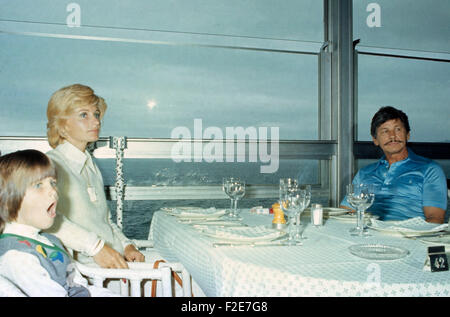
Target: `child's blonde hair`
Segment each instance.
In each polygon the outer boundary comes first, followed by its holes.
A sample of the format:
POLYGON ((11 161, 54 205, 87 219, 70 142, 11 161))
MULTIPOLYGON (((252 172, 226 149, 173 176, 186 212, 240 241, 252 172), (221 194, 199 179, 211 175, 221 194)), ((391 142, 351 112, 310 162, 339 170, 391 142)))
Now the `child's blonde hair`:
POLYGON ((47 112, 47 131, 48 141, 51 147, 55 148, 65 140, 61 133, 62 129, 66 122, 68 116, 77 109, 83 106, 90 105, 97 106, 100 111, 100 119, 103 118, 104 113, 106 112, 107 106, 103 98, 94 94, 94 90, 87 86, 79 84, 74 84, 60 89, 52 95, 48 103, 47 112))
POLYGON ((48 177, 52 177, 56 179, 56 170, 51 160, 42 152, 35 150, 24 150, 8 154, 0 157, 0 233, 3 231, 5 223, 16 219, 22 203, 26 191, 28 187, 37 182, 48 177))

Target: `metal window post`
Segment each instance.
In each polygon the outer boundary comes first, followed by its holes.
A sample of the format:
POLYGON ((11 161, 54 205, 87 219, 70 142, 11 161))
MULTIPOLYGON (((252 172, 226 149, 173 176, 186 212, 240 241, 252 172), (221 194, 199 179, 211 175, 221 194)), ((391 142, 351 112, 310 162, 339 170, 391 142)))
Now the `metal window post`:
POLYGON ((331 83, 330 92, 331 96, 329 113, 331 117, 331 139, 337 140, 337 150, 336 155, 332 160, 332 172, 330 188, 331 190, 331 201, 332 205, 338 205, 345 194, 345 185, 351 182, 352 178, 354 161, 353 156, 354 126, 354 96, 353 92, 354 84, 353 59, 353 35, 352 0, 324 0, 325 41, 329 43, 328 47, 328 51, 331 55, 331 83))

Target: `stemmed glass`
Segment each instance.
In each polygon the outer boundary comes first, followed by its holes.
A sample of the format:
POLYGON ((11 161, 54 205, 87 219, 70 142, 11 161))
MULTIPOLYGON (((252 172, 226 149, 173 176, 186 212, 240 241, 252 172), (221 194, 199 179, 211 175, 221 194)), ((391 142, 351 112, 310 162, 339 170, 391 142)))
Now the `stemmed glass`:
POLYGON ((300 185, 299 188, 300 191, 302 196, 302 203, 301 208, 298 215, 297 214, 296 225, 296 240, 299 241, 307 239, 307 237, 304 237, 301 231, 301 215, 304 210, 309 206, 311 199, 311 185, 300 185))
POLYGON ((245 195, 245 181, 243 181, 238 178, 233 177, 223 178, 223 189, 228 196, 229 196, 231 200, 231 204, 230 211, 226 217, 235 220, 239 219, 237 204, 240 199, 245 195))
POLYGON ((230 195, 228 188, 228 183, 232 181, 233 178, 228 177, 224 177, 222 180, 222 188, 225 193, 230 199, 231 203, 230 207, 227 211, 227 214, 223 217, 229 219, 233 218, 234 196, 230 195))
POLYGON ((292 178, 281 178, 280 180, 280 184, 279 188, 280 192, 280 201, 282 198, 282 194, 284 197, 285 192, 289 190, 292 190, 298 188, 298 183, 296 179, 292 178))
POLYGON ((296 228, 294 223, 297 215, 300 211, 303 204, 304 196, 297 186, 287 187, 282 187, 280 184, 280 207, 283 211, 288 217, 288 229, 289 237, 287 243, 290 246, 295 245, 299 245, 295 238, 296 228))
POLYGON ((374 186, 369 184, 348 184, 347 187, 347 199, 352 207, 356 208, 357 212, 357 227, 350 230, 351 234, 357 236, 370 236, 364 224, 364 218, 365 210, 369 208, 373 204, 375 196, 374 190, 374 186))

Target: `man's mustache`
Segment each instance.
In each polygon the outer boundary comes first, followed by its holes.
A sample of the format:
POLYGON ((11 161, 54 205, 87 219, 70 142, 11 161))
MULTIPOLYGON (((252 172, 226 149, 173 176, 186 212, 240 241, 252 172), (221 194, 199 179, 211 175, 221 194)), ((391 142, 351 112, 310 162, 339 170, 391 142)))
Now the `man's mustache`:
POLYGON ((401 140, 392 140, 387 142, 383 145, 387 145, 393 142, 400 143, 405 143, 401 140))

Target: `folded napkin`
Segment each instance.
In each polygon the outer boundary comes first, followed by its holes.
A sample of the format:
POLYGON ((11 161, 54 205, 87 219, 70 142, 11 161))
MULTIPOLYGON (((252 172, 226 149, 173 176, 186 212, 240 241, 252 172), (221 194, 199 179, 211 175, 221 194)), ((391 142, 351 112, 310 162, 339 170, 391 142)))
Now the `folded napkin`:
POLYGON ((371 227, 375 229, 395 231, 407 233, 413 233, 436 232, 441 231, 447 229, 448 224, 438 224, 430 223, 426 222, 423 218, 419 217, 413 218, 401 221, 383 221, 372 219, 371 223, 371 227))
POLYGON ((217 209, 214 207, 209 208, 191 207, 175 207, 171 208, 165 207, 160 209, 166 212, 171 215, 182 218, 206 218, 219 217, 225 213, 225 209, 217 209))
POLYGON ((197 214, 204 215, 210 215, 215 214, 222 211, 223 210, 219 210, 214 207, 208 208, 207 209, 203 208, 194 207, 188 208, 176 207, 172 212, 173 214, 184 215, 189 215, 194 214, 199 215, 197 214))
POLYGON ((267 240, 271 240, 279 237, 285 233, 267 227, 263 225, 260 226, 250 227, 210 227, 203 231, 204 234, 220 239, 242 241, 250 241, 267 240))

